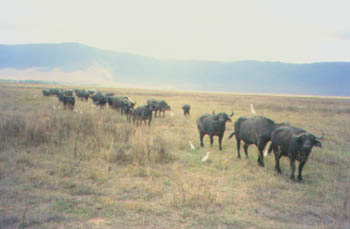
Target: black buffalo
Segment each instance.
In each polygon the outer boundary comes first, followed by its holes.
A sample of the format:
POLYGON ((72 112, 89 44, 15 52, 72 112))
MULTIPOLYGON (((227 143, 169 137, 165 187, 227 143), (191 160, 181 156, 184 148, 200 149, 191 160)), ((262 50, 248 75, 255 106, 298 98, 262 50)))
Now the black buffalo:
POLYGON ((234 132, 230 134, 229 139, 234 135, 236 136, 238 158, 240 158, 240 143, 242 139, 244 142, 244 150, 247 158, 248 156, 248 148, 250 144, 256 145, 259 151, 258 161, 259 165, 264 166, 264 160, 263 151, 266 145, 271 139, 271 133, 277 128, 284 125, 289 125, 286 123, 282 123, 278 124, 270 119, 260 116, 249 118, 245 117, 241 117, 235 122, 234 127, 234 132))
POLYGON ((149 105, 153 107, 154 108, 152 108, 155 114, 154 113, 154 117, 160 117, 162 112, 163 114, 163 118, 165 115, 165 111, 170 110, 171 110, 171 107, 167 104, 168 103, 164 100, 148 99, 147 101, 147 105, 149 105))
POLYGON ((91 89, 90 89, 86 92, 88 92, 91 97, 95 92, 95 90, 91 89))
POLYGON ((171 110, 171 108, 167 103, 165 100, 161 100, 160 102, 159 100, 158 109, 159 111, 159 115, 160 117, 162 112, 163 113, 163 117, 165 117, 165 111, 171 110))
POLYGON ((65 95, 64 96, 63 90, 58 90, 55 94, 59 101, 60 102, 64 103, 63 102, 63 99, 65 95))
POLYGON ((302 170, 311 152, 313 146, 322 147, 322 143, 319 141, 324 137, 324 132, 322 130, 322 136, 318 137, 302 129, 290 126, 286 127, 282 127, 278 128, 272 132, 271 137, 271 144, 268 151, 270 154, 273 149, 275 156, 275 168, 278 173, 281 173, 279 162, 282 156, 286 156, 290 159, 291 173, 290 177, 293 181, 295 178, 295 160, 299 161, 298 174, 298 181, 302 181, 302 170))
POLYGON ((42 92, 44 96, 49 96, 54 95, 58 96, 59 93, 62 92, 62 89, 54 88, 50 88, 52 89, 44 89, 42 92))
POLYGON ((184 116, 190 116, 190 112, 191 106, 188 104, 184 104, 182 107, 182 108, 184 112, 184 116))
POLYGON ((69 90, 64 90, 63 93, 65 96, 73 96, 73 90, 67 89, 69 90))
POLYGON ((133 110, 136 103, 130 97, 126 96, 111 96, 106 98, 110 108, 114 109, 121 112, 122 114, 126 114, 128 120, 130 120, 132 113, 133 110))
POLYGON ((155 114, 154 115, 156 118, 157 116, 157 115, 159 107, 159 101, 154 99, 148 99, 147 101, 147 105, 151 107, 152 107, 152 112, 153 110, 155 114))
POLYGON ((107 102, 108 102, 110 108, 120 111, 121 111, 123 103, 123 98, 125 97, 116 96, 112 96, 110 97, 109 97, 107 102))
POLYGON ((45 89, 43 89, 42 92, 43 96, 50 96, 51 95, 49 90, 45 89))
POLYGON ((139 125, 139 123, 142 123, 143 120, 146 126, 146 120, 148 120, 148 126, 152 125, 151 124, 152 118, 152 112, 153 108, 152 105, 144 105, 136 108, 136 109, 133 113, 133 118, 134 124, 136 121, 136 125, 139 125))
POLYGON ((107 97, 107 103, 108 103, 110 108, 115 109, 115 105, 117 100, 117 97, 115 96, 111 96, 107 97))
POLYGON ((121 100, 121 113, 126 115, 128 121, 130 122, 132 118, 132 116, 134 112, 134 107, 136 104, 130 97, 126 96, 123 96, 121 100))
POLYGON ((63 100, 64 109, 68 108, 69 109, 73 110, 75 105, 75 97, 73 96, 69 96, 63 95, 62 102, 63 100))
POLYGON ((87 91, 83 90, 76 89, 75 92, 76 96, 82 101, 88 101, 88 99, 90 95, 87 91))
POLYGON ((96 106, 101 107, 99 108, 104 108, 107 102, 107 100, 106 96, 101 93, 102 92, 98 92, 92 96, 91 97, 91 98, 96 106))
POLYGON ((199 131, 200 137, 200 143, 202 148, 204 146, 203 141, 203 139, 205 135, 209 135, 210 137, 210 143, 212 147, 213 141, 213 136, 217 136, 219 137, 218 142, 219 140, 219 149, 222 150, 222 140, 225 130, 225 125, 227 121, 231 122, 233 121, 229 118, 234 115, 233 112, 230 116, 223 112, 216 114, 205 114, 201 116, 200 117, 197 121, 197 126, 199 131))

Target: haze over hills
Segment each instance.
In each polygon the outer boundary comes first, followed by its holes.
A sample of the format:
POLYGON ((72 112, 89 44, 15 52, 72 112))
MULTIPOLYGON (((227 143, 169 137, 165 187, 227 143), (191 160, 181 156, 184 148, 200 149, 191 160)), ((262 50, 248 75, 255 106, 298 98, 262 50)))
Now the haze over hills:
POLYGON ((0 45, 0 78, 4 79, 29 80, 38 80, 109 86, 129 87, 145 87, 216 91, 242 92, 249 93, 297 94, 340 96, 350 96, 350 62, 324 62, 308 64, 295 64, 276 62, 242 61, 229 62, 185 60, 164 60, 126 53, 103 50, 77 43, 63 43, 61 44, 35 44, 13 45, 0 45))

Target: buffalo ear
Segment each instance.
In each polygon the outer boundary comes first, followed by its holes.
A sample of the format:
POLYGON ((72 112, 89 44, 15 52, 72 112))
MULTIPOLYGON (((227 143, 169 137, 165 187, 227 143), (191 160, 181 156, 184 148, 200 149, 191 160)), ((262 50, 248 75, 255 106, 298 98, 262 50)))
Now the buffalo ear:
POLYGON ((303 135, 299 135, 301 136, 296 136, 296 140, 298 143, 302 143, 302 139, 303 135))
POLYGON ((314 146, 322 148, 322 143, 320 141, 316 140, 315 141, 314 146))

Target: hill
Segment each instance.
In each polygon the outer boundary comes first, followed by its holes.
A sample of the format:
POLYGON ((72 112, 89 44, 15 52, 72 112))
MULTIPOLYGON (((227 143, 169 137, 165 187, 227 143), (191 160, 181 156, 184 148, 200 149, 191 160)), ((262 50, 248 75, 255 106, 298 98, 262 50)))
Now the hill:
POLYGON ((35 44, 13 45, 0 45, 0 78, 6 78, 32 80, 59 81, 87 84, 103 84, 119 86, 124 85, 138 87, 159 87, 194 90, 243 92, 248 93, 299 94, 336 96, 350 96, 350 62, 325 62, 306 64, 295 64, 276 62, 242 61, 229 62, 184 60, 164 60, 126 53, 103 50, 77 43, 63 43, 61 44, 35 44), (27 78, 21 78, 24 74, 27 78))

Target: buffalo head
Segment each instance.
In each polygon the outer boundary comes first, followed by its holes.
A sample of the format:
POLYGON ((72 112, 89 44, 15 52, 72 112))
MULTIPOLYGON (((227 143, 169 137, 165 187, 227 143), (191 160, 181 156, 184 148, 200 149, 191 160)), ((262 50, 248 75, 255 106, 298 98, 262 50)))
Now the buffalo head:
POLYGON ((304 151, 310 151, 312 148, 314 146, 322 148, 322 143, 319 141, 324 137, 324 133, 321 129, 322 135, 319 137, 307 132, 302 133, 298 135, 293 135, 296 137, 297 141, 301 146, 301 149, 304 151))
POLYGON ((221 112, 217 114, 215 114, 214 110, 213 112, 214 120, 218 120, 226 122, 226 121, 231 122, 232 122, 231 118, 229 117, 231 117, 234 115, 233 111, 231 115, 226 114, 225 112, 221 112))

